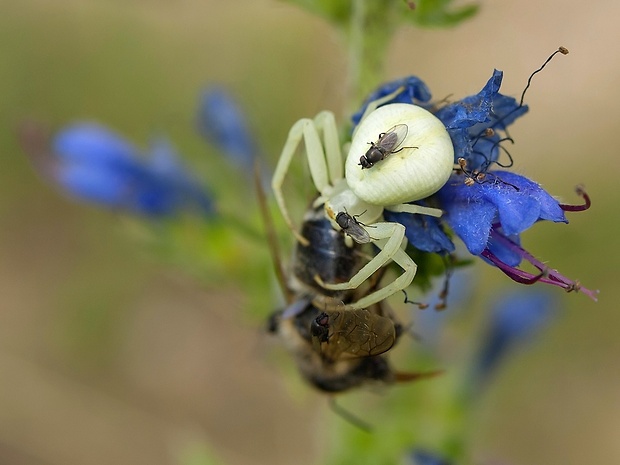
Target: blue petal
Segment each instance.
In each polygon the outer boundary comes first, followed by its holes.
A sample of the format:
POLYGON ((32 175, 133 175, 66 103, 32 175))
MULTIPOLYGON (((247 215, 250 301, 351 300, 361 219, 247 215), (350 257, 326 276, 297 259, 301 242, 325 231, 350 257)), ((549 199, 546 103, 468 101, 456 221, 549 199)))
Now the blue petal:
POLYGON ((535 290, 528 290, 528 292, 519 291, 503 295, 493 306, 487 330, 483 338, 484 342, 477 357, 474 370, 476 381, 480 382, 488 377, 507 354, 517 346, 529 342, 537 332, 550 322, 555 312, 555 300, 548 293, 535 290))
POLYGON ((497 171, 493 173, 501 179, 516 186, 522 191, 527 192, 528 195, 536 199, 540 206, 539 219, 568 223, 565 213, 560 206, 559 201, 549 194, 537 183, 523 176, 507 171, 497 171))
POLYGON ((244 169, 251 169, 257 152, 255 141, 249 129, 247 122, 243 113, 227 92, 223 88, 213 87, 205 91, 202 96, 197 119, 199 130, 208 141, 216 146, 236 164, 244 169))
POLYGON ((488 126, 488 123, 476 125, 465 132, 467 140, 463 154, 463 158, 467 159, 467 169, 472 170, 487 171, 488 167, 494 162, 499 160, 501 139, 500 135, 497 132, 490 136, 479 137, 488 126))
POLYGON ((403 224, 406 229, 405 235, 411 244, 417 249, 425 252, 445 254, 453 252, 456 248, 451 240, 443 230, 438 219, 430 216, 424 215, 405 213, 398 213, 385 210, 384 215, 385 220, 391 222, 397 222, 403 224))
MULTIPOLYGON (((509 236, 516 235, 528 229, 538 220, 549 220, 557 222, 566 222, 564 213, 556 200, 547 193, 536 183, 522 176, 506 171, 490 171, 487 175, 486 181, 469 186, 465 185, 462 176, 453 175, 442 189, 437 194, 441 208, 446 211, 445 220, 453 230, 463 241, 472 254, 478 255, 486 248, 491 228, 494 222, 499 222, 504 234, 509 236)), ((508 251, 502 251, 496 247, 497 256, 509 257, 514 254, 508 251)), ((514 256, 504 262, 515 266, 521 260, 514 256)))
POLYGON ((433 452, 427 450, 421 449, 416 449, 412 454, 413 465, 451 465, 452 462, 444 458, 433 452))
POLYGON ((152 216, 169 216, 180 210, 183 205, 182 193, 172 185, 166 183, 162 180, 154 179, 143 179, 141 185, 137 185, 134 192, 135 196, 126 198, 128 208, 152 216))
POLYGON ((497 207, 484 198, 481 183, 470 186, 465 185, 461 176, 453 175, 437 194, 442 208, 446 212, 443 218, 457 235, 461 238, 472 255, 478 255, 486 248, 491 228, 497 213, 497 207))
POLYGON ((493 75, 479 93, 465 98, 438 110, 436 116, 445 124, 451 137, 455 150, 455 164, 460 157, 466 159, 470 170, 485 170, 491 162, 497 161, 500 154, 498 145, 501 139, 497 131, 503 130, 518 117, 527 112, 527 106, 520 106, 514 98, 505 96, 499 93, 503 75, 502 71, 494 70, 493 75), (495 131, 489 136, 485 136, 485 131, 490 128, 495 131))
POLYGON ((148 153, 149 156, 146 162, 152 169, 155 172, 171 175, 173 174, 184 175, 185 171, 180 163, 178 153, 169 140, 163 137, 157 137, 151 142, 148 153))
POLYGON ((168 140, 160 137, 151 144, 149 164, 153 173, 161 177, 163 182, 170 185, 168 188, 179 198, 177 202, 179 205, 184 203, 188 205, 192 204, 207 215, 211 215, 215 213, 215 208, 212 199, 212 195, 206 187, 201 185, 198 181, 181 162, 178 154, 176 150, 168 140))
POLYGON ((352 116, 354 126, 358 124, 368 104, 372 102, 388 95, 403 87, 403 90, 396 95, 393 99, 383 105, 394 103, 405 103, 414 104, 425 107, 432 97, 430 91, 424 82, 416 76, 410 76, 404 78, 389 82, 379 87, 369 95, 362 105, 359 111, 352 116))
POLYGON ((507 235, 517 234, 529 228, 539 219, 540 209, 540 205, 536 198, 531 196, 528 191, 519 189, 496 180, 496 182, 490 182, 481 184, 480 190, 484 192, 484 198, 497 207, 499 222, 507 235))
POLYGON ((65 161, 95 163, 126 163, 131 164, 138 151, 134 146, 118 135, 104 127, 94 123, 77 123, 63 130, 57 134, 52 142, 52 148, 57 156, 65 161))
POLYGON ((458 317, 459 312, 465 310, 464 302, 470 301, 475 291, 476 286, 473 284, 477 278, 475 271, 470 267, 455 268, 449 282, 449 294, 447 298, 450 311, 435 311, 431 310, 444 299, 440 296, 444 285, 444 278, 438 278, 433 281, 433 289, 427 293, 428 298, 424 300, 429 304, 429 310, 418 312, 415 317, 416 332, 420 337, 418 341, 421 345, 430 351, 437 353, 446 329, 448 322, 451 318, 458 317), (451 305, 456 302, 455 306, 451 305))
POLYGON ((146 171, 139 174, 134 173, 130 175, 126 173, 83 164, 67 164, 57 169, 57 179, 71 194, 83 200, 99 203, 111 208, 124 209, 131 212, 153 216, 168 215, 172 213, 178 201, 176 194, 173 190, 159 179, 146 171))
MULTIPOLYGON (((510 267, 517 267, 521 263, 523 256, 513 248, 506 247, 504 244, 496 241, 493 235, 490 235, 489 241, 487 247, 491 253, 493 253, 497 258, 510 267)), ((520 245, 521 243, 519 235, 512 235, 507 237, 515 244, 520 245)), ((482 257, 485 261, 493 266, 496 266, 486 259, 487 258, 482 257)))
POLYGON ((530 109, 527 105, 519 106, 519 103, 513 98, 499 93, 493 97, 493 110, 492 114, 493 122, 492 127, 496 130, 504 130, 518 118, 524 114, 530 109))
POLYGON ((72 164, 59 168, 56 172, 56 180, 60 184, 70 193, 75 196, 85 200, 103 204, 112 207, 121 207, 126 190, 126 177, 120 174, 111 172, 104 170, 98 170, 86 165, 76 164, 72 164))
POLYGON ((207 214, 212 214, 214 210, 210 196, 180 163, 176 154, 170 144, 162 140, 154 144, 149 158, 145 157, 129 143, 111 131, 99 125, 82 123, 71 126, 58 134, 53 140, 54 156, 54 173, 56 182, 75 197, 100 204, 107 207, 123 209, 130 212, 152 216, 171 215, 184 208, 197 208, 207 214))
POLYGON ((493 99, 499 90, 502 80, 503 73, 495 69, 493 75, 479 93, 465 98, 459 101, 444 107, 437 111, 436 115, 445 125, 449 133, 455 129, 468 129, 476 124, 489 121, 489 115, 493 106, 493 99))

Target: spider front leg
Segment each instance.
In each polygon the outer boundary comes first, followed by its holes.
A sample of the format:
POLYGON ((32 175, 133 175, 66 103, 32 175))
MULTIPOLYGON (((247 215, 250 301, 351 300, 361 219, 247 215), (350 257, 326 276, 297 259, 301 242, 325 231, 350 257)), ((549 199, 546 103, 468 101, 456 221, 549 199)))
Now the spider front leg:
MULTIPOLYGON (((403 91, 404 87, 405 86, 401 86, 391 93, 375 100, 369 102, 361 117, 359 122, 363 121, 367 116, 379 107, 384 104, 391 101, 399 94, 403 91)), ((353 135, 354 137, 359 127, 359 123, 354 132, 353 135)))
POLYGON ((413 204, 399 204, 397 205, 387 206, 383 208, 389 211, 416 214, 422 214, 435 217, 441 217, 444 212, 440 209, 430 207, 426 207, 413 204))
POLYGON ((282 189, 283 184, 291 162, 299 146, 303 140, 312 179, 316 188, 323 196, 325 192, 335 180, 342 178, 343 174, 343 159, 341 154, 334 115, 330 112, 321 112, 313 119, 302 119, 295 123, 290 131, 273 175, 272 182, 272 187, 277 204, 288 227, 302 244, 307 245, 308 241, 300 235, 293 223, 287 208, 282 189), (321 132, 323 136, 324 150, 321 141, 321 132))
POLYGON ((404 271, 402 275, 386 286, 365 296, 356 302, 347 304, 345 308, 352 309, 366 308, 371 305, 385 299, 391 295, 404 289, 411 283, 416 273, 417 265, 404 251, 402 247, 406 244, 405 233, 405 227, 398 223, 382 222, 373 224, 371 234, 373 243, 380 249, 379 253, 375 256, 347 282, 339 283, 324 283, 319 276, 315 276, 315 280, 323 287, 330 290, 338 290, 355 289, 368 279, 381 267, 385 265, 391 260, 397 263, 404 271))

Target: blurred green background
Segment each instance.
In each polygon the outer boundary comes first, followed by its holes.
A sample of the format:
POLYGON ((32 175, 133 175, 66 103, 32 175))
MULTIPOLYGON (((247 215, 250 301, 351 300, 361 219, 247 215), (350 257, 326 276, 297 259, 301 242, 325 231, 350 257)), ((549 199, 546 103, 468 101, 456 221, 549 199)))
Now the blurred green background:
MULTIPOLYGON (((180 0, 3 0, 0 6, 0 314, 0 463, 33 465, 162 464, 190 463, 207 445, 226 464, 311 464, 319 459, 327 433, 321 430, 329 414, 324 398, 308 389, 291 394, 287 372, 271 359, 271 345, 256 321, 241 317, 250 300, 242 279, 193 279, 177 267, 164 266, 145 249, 119 216, 68 201, 37 177, 17 144, 15 130, 21 120, 32 117, 57 128, 77 119, 97 119, 140 143, 162 129, 213 187, 218 188, 217 154, 192 131, 199 90, 208 83, 226 83, 244 107, 272 164, 294 120, 330 108, 342 119, 345 55, 340 38, 327 23, 283 2, 263 0, 216 1, 180 0)), ((472 20, 452 30, 401 29, 390 47, 386 79, 415 73, 427 82, 436 98, 465 96, 479 91, 495 67, 506 72, 501 92, 519 97, 529 75, 560 44, 570 49, 570 55, 558 58, 536 78, 526 100, 532 111, 511 129, 516 171, 532 177, 568 203, 579 203, 572 187, 583 182, 594 202, 591 211, 569 215, 571 225, 540 224, 524 235, 524 245, 551 266, 601 292, 599 303, 555 290, 566 306, 560 319, 531 350, 519 356, 501 372, 476 416, 474 453, 482 464, 501 458, 516 464, 620 463, 620 337, 620 315, 613 310, 620 297, 617 245, 620 197, 616 184, 616 144, 620 119, 614 105, 620 98, 620 63, 617 58, 619 2, 607 0, 579 9, 559 0, 481 2, 481 12, 472 20)), ((480 293, 516 286, 496 270, 478 263, 480 293)))

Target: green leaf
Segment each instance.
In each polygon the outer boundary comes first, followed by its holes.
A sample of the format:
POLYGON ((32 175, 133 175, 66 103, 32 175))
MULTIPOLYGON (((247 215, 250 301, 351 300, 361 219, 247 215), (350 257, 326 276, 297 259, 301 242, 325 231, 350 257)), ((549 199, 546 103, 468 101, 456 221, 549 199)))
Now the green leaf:
POLYGON ((348 23, 351 17, 352 5, 352 0, 285 0, 290 3, 295 4, 336 24, 344 25, 348 23))
MULTIPOLYGON (((410 14, 403 15, 403 18, 420 26, 427 27, 449 27, 457 25, 463 21, 472 17, 478 12, 479 6, 476 4, 466 5, 460 8, 448 11, 448 9, 453 0, 418 0, 414 2, 414 6, 410 14)), ((402 0, 406 8, 410 9, 411 0, 402 0)))

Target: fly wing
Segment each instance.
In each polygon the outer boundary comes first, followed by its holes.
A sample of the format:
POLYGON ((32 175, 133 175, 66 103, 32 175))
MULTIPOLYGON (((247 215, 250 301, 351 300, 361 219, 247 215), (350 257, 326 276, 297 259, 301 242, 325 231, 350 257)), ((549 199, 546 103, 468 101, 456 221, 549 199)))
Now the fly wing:
POLYGON ((348 227, 345 232, 358 243, 363 244, 371 242, 371 238, 368 232, 359 222, 355 222, 348 227))
POLYGON ((379 145, 388 152, 393 152, 397 150, 402 144, 406 138, 408 133, 408 126, 405 124, 398 124, 387 131, 380 140, 378 145, 379 145))

